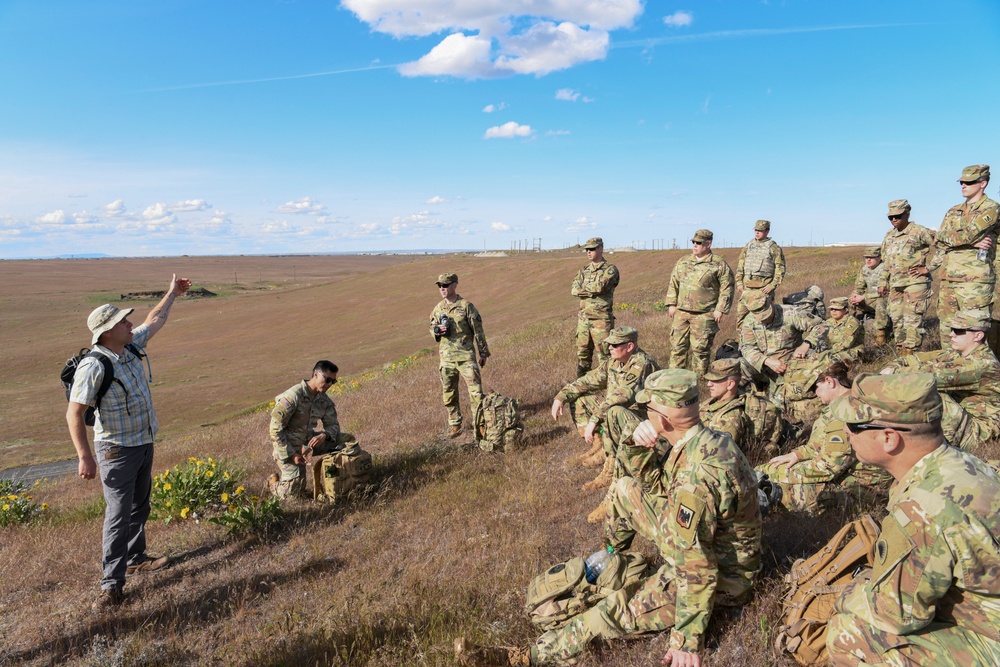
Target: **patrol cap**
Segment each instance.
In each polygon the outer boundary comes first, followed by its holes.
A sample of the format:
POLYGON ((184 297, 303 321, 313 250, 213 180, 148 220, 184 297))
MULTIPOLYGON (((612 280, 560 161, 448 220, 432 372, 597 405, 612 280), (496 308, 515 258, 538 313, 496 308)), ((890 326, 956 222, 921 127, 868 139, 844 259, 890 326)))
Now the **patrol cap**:
POLYGON ((604 245, 602 237, 593 237, 588 239, 582 247, 586 250, 590 250, 595 249, 604 245))
POLYGON ((636 329, 626 326, 622 326, 611 330, 605 340, 608 345, 616 345, 629 342, 637 343, 638 333, 636 329))
POLYGON ((748 310, 758 322, 762 322, 768 318, 773 312, 773 307, 770 298, 766 295, 760 293, 756 293, 749 298, 746 303, 748 310))
POLYGON ((742 374, 740 361, 737 357, 728 359, 719 359, 712 362, 703 377, 709 381, 721 381, 731 377, 738 377, 742 374))
POLYGON ((712 241, 714 236, 712 231, 705 229, 698 229, 694 234, 691 240, 699 242, 708 242, 712 241))
POLYGON ((651 374, 646 378, 643 389, 636 393, 636 402, 644 404, 654 400, 661 405, 673 408, 682 408, 698 402, 699 394, 697 376, 694 372, 677 368, 657 371, 651 374))
POLYGON ((111 329, 135 310, 131 308, 125 309, 121 309, 111 304, 104 304, 93 310, 88 317, 88 327, 93 335, 91 345, 97 344, 101 334, 111 329))
POLYGON ((967 166, 963 170, 959 181, 971 181, 990 180, 990 166, 984 164, 967 166))
POLYGON ((755 231, 765 231, 769 230, 771 225, 770 221, 761 219, 756 221, 754 227, 755 231))
POLYGON ((837 297, 829 300, 828 308, 831 309, 843 310, 847 310, 848 306, 848 297, 837 297))
POLYGON ((986 310, 963 310, 955 313, 945 322, 945 326, 951 329, 964 329, 982 331, 988 331, 991 327, 991 323, 986 310))
POLYGON ((453 283, 458 282, 458 278, 457 274, 451 273, 443 273, 438 276, 436 283, 439 287, 443 287, 449 285, 453 283))
POLYGON ((878 246, 874 246, 866 249, 864 256, 866 258, 881 258, 881 248, 878 246))
POLYGON ((830 406, 833 417, 849 424, 865 423, 877 420, 892 423, 905 424, 929 423, 942 418, 942 402, 933 375, 922 373, 894 373, 887 375, 862 374, 855 381, 849 394, 834 401, 830 406))
POLYGON ((912 209, 909 203, 906 199, 900 199, 889 202, 888 207, 888 215, 900 215, 912 209))

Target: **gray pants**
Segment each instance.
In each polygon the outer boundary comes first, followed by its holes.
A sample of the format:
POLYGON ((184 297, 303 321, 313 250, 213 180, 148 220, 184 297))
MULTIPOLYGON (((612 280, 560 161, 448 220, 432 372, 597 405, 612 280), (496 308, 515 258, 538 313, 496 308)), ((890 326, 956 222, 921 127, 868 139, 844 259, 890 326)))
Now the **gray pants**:
POLYGON ((123 447, 107 442, 95 442, 95 452, 99 464, 104 496, 107 505, 103 529, 102 570, 101 589, 107 589, 124 586, 127 566, 141 562, 146 551, 145 524, 150 512, 151 475, 153 459, 153 444, 131 447, 123 447))

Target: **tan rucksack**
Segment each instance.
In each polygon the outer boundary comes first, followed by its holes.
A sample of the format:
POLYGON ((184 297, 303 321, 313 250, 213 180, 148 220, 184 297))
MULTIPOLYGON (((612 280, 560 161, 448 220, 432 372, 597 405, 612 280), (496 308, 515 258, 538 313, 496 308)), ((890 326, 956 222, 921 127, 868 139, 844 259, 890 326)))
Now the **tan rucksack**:
POLYGON ((313 499, 326 499, 333 502, 355 488, 368 482, 373 467, 371 455, 354 442, 341 450, 323 455, 312 462, 313 482, 313 499))
POLYGON ((782 620, 775 641, 775 648, 780 652, 788 652, 801 666, 826 665, 828 661, 826 646, 827 625, 834 612, 834 606, 839 596, 864 569, 872 566, 872 550, 880 532, 879 526, 870 515, 866 515, 846 525, 819 551, 807 559, 797 559, 785 579, 791 586, 783 601, 782 620))
POLYGON ((482 398, 474 416, 475 437, 478 445, 483 451, 492 451, 511 452, 519 446, 523 438, 524 428, 521 419, 518 400, 507 397, 496 392, 491 392, 482 398))

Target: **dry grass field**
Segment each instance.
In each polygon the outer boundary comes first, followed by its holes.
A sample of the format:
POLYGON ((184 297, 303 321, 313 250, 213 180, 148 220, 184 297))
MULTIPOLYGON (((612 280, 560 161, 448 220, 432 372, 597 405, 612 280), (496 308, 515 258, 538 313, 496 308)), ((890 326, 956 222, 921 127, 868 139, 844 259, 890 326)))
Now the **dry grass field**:
MULTIPOLYGON (((1 262, 4 348, 0 436, 3 467, 72 454, 63 419, 65 400, 55 376, 66 357, 87 342, 86 314, 119 292, 164 288, 173 270, 222 297, 177 302, 167 326, 150 345, 155 400, 162 427, 154 473, 196 456, 220 459, 247 471, 250 490, 259 494, 272 467, 264 412, 252 410, 307 374, 315 358, 333 358, 345 376, 364 379, 336 400, 342 423, 376 457, 373 487, 335 506, 290 502, 283 528, 266 537, 232 541, 217 525, 191 520, 148 524, 150 551, 178 557, 169 570, 128 579, 126 603, 112 615, 89 614, 99 575, 102 500, 99 484, 68 477, 40 484, 34 495, 51 506, 46 518, 31 526, 3 529, 0 551, 0 665, 322 665, 355 666, 452 665, 451 639, 462 634, 477 642, 524 644, 538 635, 522 613, 524 590, 531 578, 549 564, 591 552, 600 545, 604 530, 584 521, 602 495, 579 490, 595 473, 568 461, 584 447, 568 420, 552 422, 547 409, 560 386, 573 378, 575 306, 568 285, 585 257, 567 252, 491 259, 461 255, 430 257, 203 258, 1 262), (508 455, 480 453, 467 437, 447 441, 437 368, 425 319, 438 298, 433 279, 447 269, 461 275, 460 292, 480 308, 493 354, 483 373, 486 387, 521 399, 527 427, 524 450, 508 455), (394 371, 384 366, 412 354, 418 360, 394 371)), ((777 511, 765 521, 764 569, 756 598, 737 619, 717 617, 708 633, 708 664, 718 667, 790 664, 772 652, 782 576, 792 559, 811 552, 845 517, 833 511, 821 520, 777 511)), ((668 318, 653 308, 681 251, 618 253, 611 259, 621 268, 619 323, 638 327, 641 346, 663 363, 667 358, 668 318)), ((820 283, 831 297, 850 293, 841 283, 858 250, 805 248, 786 251, 791 269, 783 293, 820 283)), ((618 642, 595 648, 580 665, 622 667, 657 664, 665 649, 662 637, 618 642)), ((731 317, 725 320, 717 344, 735 334, 731 317)), ((638 538, 636 545, 653 555, 652 546, 638 538)), ((140 322, 151 303, 137 305, 140 322)), ((735 249, 721 254, 735 265, 735 249)))

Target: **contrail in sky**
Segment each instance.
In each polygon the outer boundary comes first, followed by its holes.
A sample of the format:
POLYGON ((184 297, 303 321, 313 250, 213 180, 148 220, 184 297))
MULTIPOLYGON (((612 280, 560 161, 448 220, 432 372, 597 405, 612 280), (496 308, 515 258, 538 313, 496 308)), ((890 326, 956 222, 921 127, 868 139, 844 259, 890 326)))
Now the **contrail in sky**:
POLYGON ((139 91, 147 93, 154 92, 167 92, 203 88, 261 83, 279 81, 309 78, 392 68, 398 65, 374 65, 365 67, 332 71, 328 71, 266 78, 224 81, 200 83, 147 89, 139 91))
POLYGON ((785 28, 728 30, 686 35, 675 35, 636 40, 630 40, 613 43, 612 48, 639 47, 645 47, 666 44, 696 42, 730 38, 755 37, 833 31, 906 27, 933 24, 882 24, 785 28))

